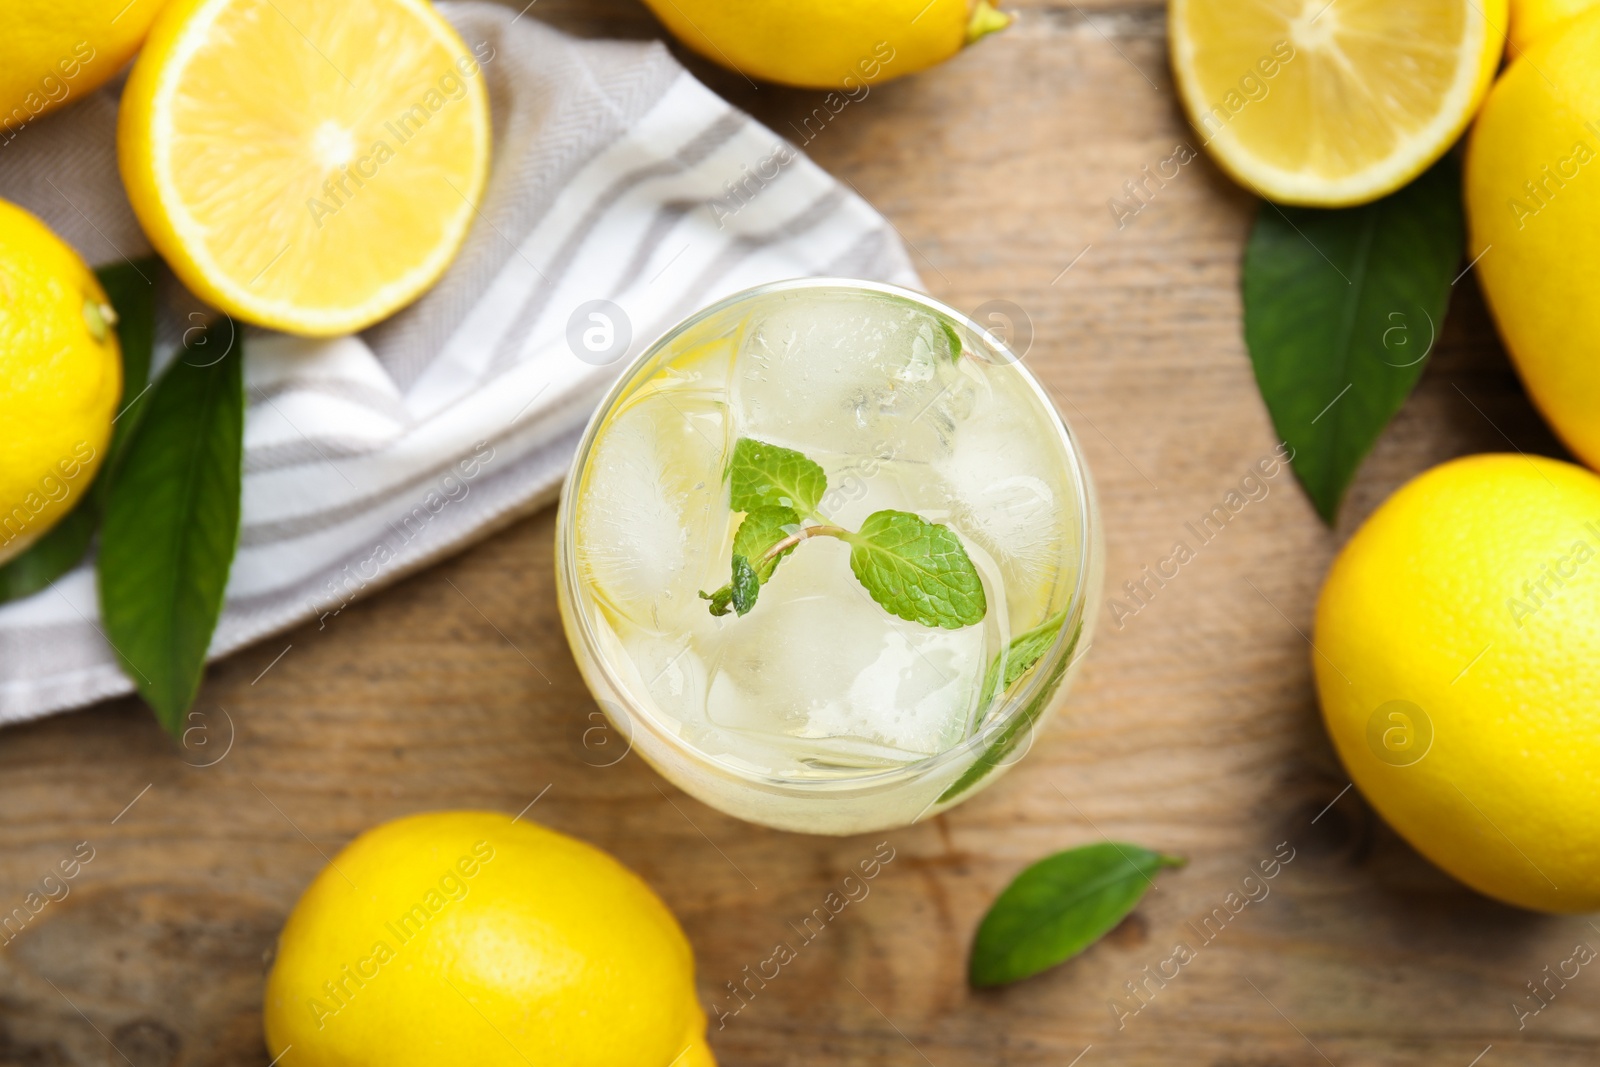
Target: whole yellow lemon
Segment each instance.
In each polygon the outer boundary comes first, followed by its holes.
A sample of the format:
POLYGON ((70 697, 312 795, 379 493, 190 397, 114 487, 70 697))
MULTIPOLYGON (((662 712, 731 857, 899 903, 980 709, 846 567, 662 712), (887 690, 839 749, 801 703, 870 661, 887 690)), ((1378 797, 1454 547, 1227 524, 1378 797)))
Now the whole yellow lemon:
POLYGON ((1465 194, 1472 256, 1496 323, 1530 395, 1568 447, 1591 467, 1600 466, 1600 361, 1595 358, 1595 338, 1600 335, 1600 243, 1591 237, 1600 232, 1600 125, 1592 117, 1600 114, 1600 9, 1581 16, 1562 32, 1544 37, 1506 71, 1489 94, 1470 138, 1465 175, 1465 194))
POLYGON ((1512 0, 1510 7, 1509 36, 1510 58, 1516 58, 1529 49, 1541 38, 1558 29, 1577 16, 1595 6, 1597 0, 1512 0))
POLYGON ((714 1067, 694 989, 692 951, 672 914, 646 884, 608 855, 578 840, 502 813, 463 811, 419 814, 392 821, 364 833, 339 853, 306 890, 283 929, 266 989, 264 1019, 269 1051, 301 1067, 438 1067, 447 1064, 499 1067, 558 1064, 562 1067, 714 1067))
POLYGON ((20 554, 77 505, 92 482, 107 447, 122 386, 120 351, 106 294, 88 265, 41 221, 18 206, 0 200, 0 429, 0 565, 20 554))
POLYGON ((5 30, 0 35, 0 128, 14 132, 39 116, 91 92, 115 75, 138 49, 165 0, 10 0, 5 7, 5 30))
MULTIPOLYGON (((649 7, 679 40, 706 58, 751 77, 801 87, 860 92, 864 86, 914 73, 948 59, 966 46, 1010 24, 1011 16, 999 12, 986 0, 645 0, 649 7)), ((838 112, 827 106, 828 117, 838 112)))
POLYGON ((1600 476, 1568 463, 1518 455, 1481 455, 1444 463, 1409 482, 1380 507, 1343 548, 1327 578, 1317 607, 1313 659, 1324 719, 1345 767, 1369 801, 1418 851, 1474 889, 1512 904, 1558 913, 1600 909, 1600 491, 1600 476))

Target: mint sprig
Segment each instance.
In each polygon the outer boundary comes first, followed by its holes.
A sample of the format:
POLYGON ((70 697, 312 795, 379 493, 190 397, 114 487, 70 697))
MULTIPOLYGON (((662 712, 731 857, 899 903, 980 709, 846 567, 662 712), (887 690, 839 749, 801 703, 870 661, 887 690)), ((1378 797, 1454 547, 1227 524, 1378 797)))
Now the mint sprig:
POLYGON ((771 578, 782 558, 811 537, 830 536, 850 544, 850 568, 874 601, 895 616, 931 627, 956 629, 981 622, 988 610, 981 580, 954 530, 904 511, 884 510, 869 515, 858 532, 829 523, 815 512, 828 486, 823 468, 800 452, 750 438, 740 438, 735 444, 726 473, 732 510, 747 513, 733 539, 730 583, 712 593, 700 592, 713 615, 746 614, 755 604, 761 586, 771 578), (806 525, 806 517, 820 520, 806 525))

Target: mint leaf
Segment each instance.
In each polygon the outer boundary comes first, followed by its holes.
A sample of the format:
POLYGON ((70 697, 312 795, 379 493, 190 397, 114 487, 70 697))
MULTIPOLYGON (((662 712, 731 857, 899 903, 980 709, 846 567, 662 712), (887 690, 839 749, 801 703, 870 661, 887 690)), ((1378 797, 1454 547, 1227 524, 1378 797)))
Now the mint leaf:
POLYGON ((845 538, 851 546, 850 565, 853 572, 875 601, 897 617, 932 627, 955 629, 982 621, 987 607, 981 581, 956 534, 946 526, 930 523, 911 513, 886 510, 870 514, 858 532, 845 538))
POLYGON ((754 605, 759 593, 760 581, 749 559, 743 555, 735 554, 732 558, 731 600, 734 609, 740 617, 747 614, 754 605))
MULTIPOLYGON (((1057 662, 1053 665, 1047 678, 1025 707, 1001 729, 998 736, 970 767, 938 797, 936 804, 945 804, 971 789, 1006 761, 1016 747, 1033 727, 1053 698, 1073 660, 1083 629, 1083 623, 1081 619, 1057 662)), ((1017 671, 1016 677, 1020 677, 1027 668, 1017 671)), ((986 691, 991 682, 986 675, 986 691)), ((999 676, 996 665, 990 666, 999 676)), ((980 708, 988 710, 983 703, 980 708)))
POLYGON ((770 579, 779 561, 795 549, 793 543, 769 560, 763 559, 767 551, 799 528, 800 518, 792 508, 779 506, 760 507, 748 514, 736 532, 733 544, 733 565, 734 581, 711 594, 700 591, 700 597, 711 602, 709 611, 715 616, 727 615, 730 603, 741 617, 754 605, 760 585, 770 579), (740 594, 741 562, 757 584, 747 585, 740 594))
POLYGON ((136 418, 139 398, 147 383, 154 331, 154 288, 150 280, 159 261, 153 257, 134 262, 123 262, 96 269, 97 276, 118 318, 116 326, 122 365, 123 389, 107 452, 93 481, 70 512, 28 549, 0 568, 0 603, 25 597, 41 590, 77 565, 86 553, 98 524, 106 485, 136 418))
POLYGON ((1130 844, 1103 842, 1057 853, 1029 866, 1000 894, 979 925, 969 960, 969 983, 979 988, 1006 984, 1037 974, 1076 955, 1106 934, 1131 912, 1152 884, 1151 877, 1164 867, 1180 867, 1187 861, 1130 844))
POLYGON ((994 697, 1009 690, 1012 684, 1038 662, 1049 650, 1067 619, 1064 610, 1039 625, 1013 638, 1004 649, 995 656, 986 672, 978 706, 982 714, 994 697))
POLYGON ((826 475, 821 467, 800 452, 748 438, 740 438, 736 443, 729 462, 730 506, 733 511, 751 512, 765 506, 781 506, 791 508, 800 515, 813 514, 827 486, 826 475))
POLYGON ((963 343, 956 328, 947 320, 940 317, 938 321, 948 341, 952 363, 959 361, 963 352, 963 343))
POLYGON ((828 484, 822 468, 800 452, 748 438, 738 439, 727 468, 732 509, 748 513, 734 538, 732 583, 713 593, 699 592, 713 615, 722 616, 731 608, 743 616, 754 606, 761 584, 770 578, 778 561, 801 540, 817 536, 836 537, 851 544, 850 567, 875 601, 897 616, 929 626, 955 629, 981 621, 987 609, 981 581, 956 534, 945 526, 929 523, 913 514, 887 510, 872 514, 856 534, 832 524, 800 525, 801 515, 813 514, 828 484), (768 552, 794 533, 800 538, 769 559, 768 552))
MULTIPOLYGON (((753 562, 759 560, 778 543, 797 531, 800 525, 800 517, 793 508, 784 506, 765 506, 751 511, 742 522, 734 537, 733 551, 736 556, 742 555, 753 562)), ((796 545, 790 545, 770 560, 755 564, 755 573, 762 584, 770 579, 781 559, 793 551, 796 545)))
POLYGON ((106 497, 98 571, 101 610, 107 636, 128 674, 169 733, 180 733, 199 687, 207 651, 220 613, 239 532, 244 401, 241 346, 236 326, 225 318, 182 352, 142 401, 146 409, 115 470, 106 497), (211 355, 218 347, 212 334, 222 328, 231 332, 222 358, 211 355))
POLYGON ((769 559, 765 558, 767 552, 798 529, 800 520, 794 509, 786 506, 764 506, 749 512, 734 537, 732 568, 732 604, 741 617, 753 607, 759 594, 759 588, 769 580, 783 557, 793 551, 795 544, 790 544, 769 559))
POLYGON ((1322 518, 1330 525, 1361 461, 1412 390, 1425 365, 1425 357, 1442 326, 1464 243, 1459 167, 1449 155, 1407 187, 1374 203, 1351 209, 1327 210, 1262 205, 1247 246, 1241 278, 1245 335, 1260 391, 1280 438, 1292 447, 1292 465, 1322 518))
POLYGON ((718 617, 724 616, 729 612, 733 594, 733 587, 731 583, 711 593, 701 590, 698 594, 700 598, 710 602, 709 610, 712 615, 718 617))

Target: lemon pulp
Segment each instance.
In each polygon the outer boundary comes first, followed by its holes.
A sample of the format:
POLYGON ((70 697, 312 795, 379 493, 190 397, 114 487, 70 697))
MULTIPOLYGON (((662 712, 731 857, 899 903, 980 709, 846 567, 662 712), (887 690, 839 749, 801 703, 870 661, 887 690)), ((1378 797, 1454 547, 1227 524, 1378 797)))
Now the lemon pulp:
POLYGON ((468 232, 488 170, 489 121, 482 63, 493 56, 486 44, 476 56, 423 0, 370 0, 357 4, 320 4, 313 0, 180 0, 158 22, 124 94, 119 132, 121 165, 131 201, 152 241, 191 290, 241 319, 294 332, 328 336, 363 328, 413 299, 443 272, 468 232))
POLYGON ((1248 0, 1174 0, 1169 14, 1173 67, 1190 119, 1220 164, 1245 186, 1278 202, 1333 206, 1365 202, 1399 188, 1437 159, 1457 139, 1487 89, 1504 42, 1505 0, 1248 0))

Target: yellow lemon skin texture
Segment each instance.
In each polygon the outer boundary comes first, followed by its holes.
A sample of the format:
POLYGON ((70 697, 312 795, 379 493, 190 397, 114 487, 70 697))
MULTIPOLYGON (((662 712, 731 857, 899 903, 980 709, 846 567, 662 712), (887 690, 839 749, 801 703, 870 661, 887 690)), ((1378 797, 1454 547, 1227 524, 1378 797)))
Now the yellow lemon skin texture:
POLYGON ((118 119, 118 165, 132 207, 147 237, 190 291, 239 320, 305 336, 335 336, 362 330, 406 305, 435 283, 454 259, 474 223, 490 167, 490 121, 485 64, 495 61, 492 43, 470 48, 427 0, 173 0, 155 24, 123 91, 118 119))
POLYGON ((0 34, 0 128, 16 132, 35 118, 88 94, 117 74, 137 50, 166 0, 8 0, 4 13, 4 30, 0 34))
POLYGON ((1531 397, 1564 443, 1590 467, 1600 467, 1600 360, 1595 357, 1600 332, 1600 207, 1600 121, 1600 15, 1597 9, 1543 40, 1510 65, 1487 99, 1470 139, 1465 172, 1465 195, 1472 256, 1480 256, 1475 268, 1502 338, 1531 397))
POLYGON ((18 206, 0 200, 0 429, 0 565, 17 557, 81 501, 105 454, 123 385, 120 352, 107 297, 90 268, 40 220, 18 206))
POLYGON ((343 849, 307 888, 282 931, 266 988, 264 1018, 269 1053, 296 1067, 438 1067, 442 1064, 506 1067, 550 1064, 565 1067, 713 1067, 694 987, 692 951, 672 914, 648 886, 609 855, 578 840, 501 812, 461 811, 411 815, 369 830, 343 849))
POLYGON ((1009 24, 1012 18, 995 10, 986 0, 813 0, 646 0, 647 5, 678 39, 705 58, 756 79, 805 88, 859 91, 862 87, 920 71, 949 59, 968 44, 1009 24))
POLYGON ((1323 716, 1340 758, 1365 797, 1402 836, 1434 863, 1481 893, 1531 910, 1571 913, 1600 909, 1600 614, 1600 477, 1578 466, 1540 457, 1484 454, 1448 462, 1413 479, 1380 507, 1345 545, 1326 579, 1316 611, 1313 660, 1323 716))
POLYGON ((1577 16, 1595 7, 1597 0, 1511 0, 1508 46, 1510 58, 1514 59, 1532 47, 1536 42, 1560 29, 1577 16))

